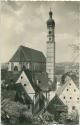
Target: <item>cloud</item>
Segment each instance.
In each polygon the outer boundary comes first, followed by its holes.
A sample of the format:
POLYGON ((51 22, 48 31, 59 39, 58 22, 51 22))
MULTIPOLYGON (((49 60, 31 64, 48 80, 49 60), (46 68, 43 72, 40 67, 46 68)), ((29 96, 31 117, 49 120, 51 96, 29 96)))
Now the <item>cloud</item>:
POLYGON ((53 13, 53 20, 54 18, 56 25, 55 29, 56 53, 56 60, 60 61, 64 60, 65 61, 69 60, 71 56, 71 51, 68 47, 69 44, 74 42, 76 37, 76 31, 80 30, 79 29, 79 26, 77 22, 78 20, 76 16, 76 14, 78 14, 77 4, 75 4, 75 2, 52 2, 16 2, 12 1, 4 2, 4 0, 1 4, 1 23, 0 25, 1 29, 0 33, 1 35, 0 40, 1 38, 1 58, 2 62, 7 61, 8 61, 16 50, 17 50, 18 46, 23 45, 39 50, 41 50, 46 56, 46 48, 47 34, 47 30, 46 21, 48 20, 49 16, 49 10, 51 6, 53 13), (7 57, 5 53, 9 54, 8 55, 7 57), (67 53, 66 52, 67 50, 67 53), (67 58, 66 56, 67 55, 67 58))

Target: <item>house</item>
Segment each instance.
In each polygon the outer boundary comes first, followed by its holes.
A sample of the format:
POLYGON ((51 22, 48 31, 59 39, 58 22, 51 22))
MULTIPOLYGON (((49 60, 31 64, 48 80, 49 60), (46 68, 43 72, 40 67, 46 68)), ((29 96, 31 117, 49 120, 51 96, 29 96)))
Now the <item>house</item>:
POLYGON ((41 91, 40 85, 39 87, 35 79, 33 79, 32 74, 28 69, 26 70, 23 69, 16 82, 16 84, 19 84, 20 83, 29 97, 33 102, 33 106, 34 104, 33 109, 34 113, 37 113, 38 112, 44 107, 45 103, 45 98, 42 92, 41 91))
POLYGON ((28 70, 22 70, 22 71, 18 78, 16 82, 16 84, 21 83, 24 88, 26 92, 30 97, 33 101, 34 99, 34 97, 37 90, 37 86, 33 81, 31 72, 27 69, 28 70))
POLYGON ((61 113, 67 113, 67 109, 68 111, 67 107, 56 94, 49 103, 47 109, 48 112, 54 116, 55 121, 58 121, 61 113))
POLYGON ((68 113, 74 112, 72 111, 74 110, 78 110, 79 112, 80 106, 79 108, 80 103, 79 105, 80 99, 80 94, 78 86, 78 82, 77 84, 78 80, 77 78, 76 80, 76 76, 73 75, 71 71, 70 73, 67 73, 62 76, 61 83, 61 87, 57 90, 56 94, 57 94, 64 104, 68 106, 68 113))
POLYGON ((28 69, 33 72, 35 71, 36 72, 41 72, 46 71, 46 59, 43 53, 37 50, 32 49, 27 47, 21 46, 20 46, 13 56, 9 61, 9 65, 8 68, 9 71, 21 71, 24 66, 26 70, 27 69, 28 69))

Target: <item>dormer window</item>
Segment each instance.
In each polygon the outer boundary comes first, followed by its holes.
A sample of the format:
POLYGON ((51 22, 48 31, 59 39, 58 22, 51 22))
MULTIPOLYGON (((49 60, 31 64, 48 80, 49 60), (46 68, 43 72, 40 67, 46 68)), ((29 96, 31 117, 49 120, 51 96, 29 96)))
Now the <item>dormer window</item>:
POLYGON ((72 99, 72 97, 69 98, 72 99))
POLYGON ((71 86, 71 82, 69 85, 71 86))

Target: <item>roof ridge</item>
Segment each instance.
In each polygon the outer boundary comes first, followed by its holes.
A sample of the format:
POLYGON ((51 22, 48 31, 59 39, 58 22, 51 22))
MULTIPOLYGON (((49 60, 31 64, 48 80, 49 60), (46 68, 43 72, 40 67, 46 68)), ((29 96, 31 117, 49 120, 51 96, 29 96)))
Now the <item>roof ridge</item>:
POLYGON ((29 61, 42 62, 46 62, 46 59, 43 53, 44 52, 42 52, 38 50, 37 50, 24 46, 20 45, 22 46, 19 46, 19 47, 10 60, 10 62, 17 62, 21 61, 23 62, 26 61, 24 62, 29 61))
POLYGON ((35 49, 22 45, 20 45, 20 48, 24 48, 31 49, 31 50, 40 52, 44 55, 42 51, 35 49))

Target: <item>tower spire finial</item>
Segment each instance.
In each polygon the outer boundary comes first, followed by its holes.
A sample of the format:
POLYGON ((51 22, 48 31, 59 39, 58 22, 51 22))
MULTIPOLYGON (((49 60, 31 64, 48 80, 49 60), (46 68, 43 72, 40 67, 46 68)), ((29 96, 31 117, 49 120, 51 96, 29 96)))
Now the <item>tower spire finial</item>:
POLYGON ((50 7, 50 10, 49 15, 51 19, 52 17, 52 12, 50 7))

